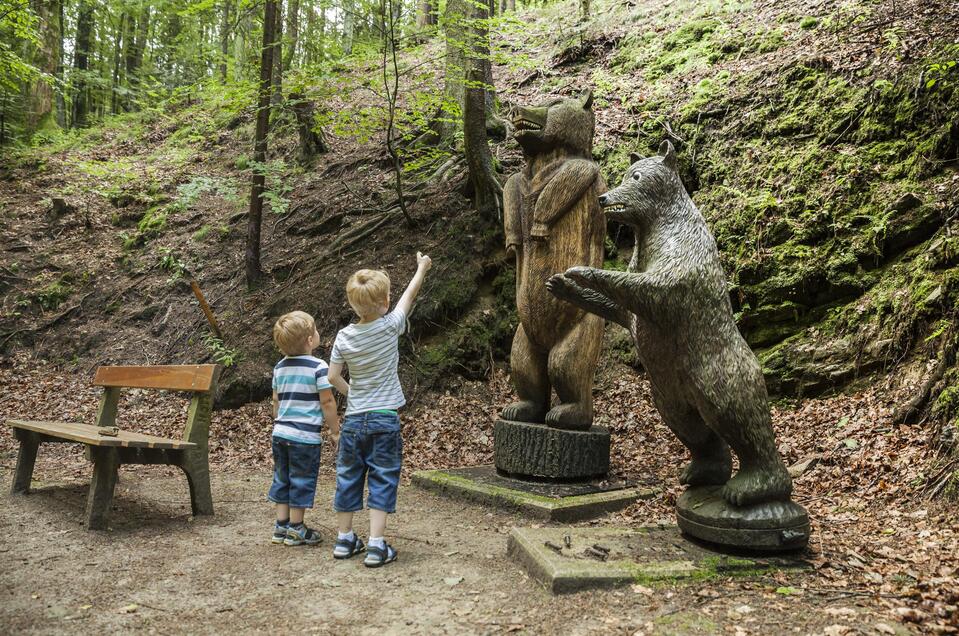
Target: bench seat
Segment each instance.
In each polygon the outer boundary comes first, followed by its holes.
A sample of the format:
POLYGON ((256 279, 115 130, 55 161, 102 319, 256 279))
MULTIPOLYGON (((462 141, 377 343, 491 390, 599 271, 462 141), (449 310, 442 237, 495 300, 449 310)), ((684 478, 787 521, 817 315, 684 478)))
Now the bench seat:
POLYGON ((108 436, 100 435, 98 427, 86 424, 63 422, 16 420, 7 420, 7 426, 31 431, 49 436, 78 442, 93 446, 168 449, 191 449, 196 448, 196 444, 182 440, 161 437, 120 430, 116 436, 108 436))

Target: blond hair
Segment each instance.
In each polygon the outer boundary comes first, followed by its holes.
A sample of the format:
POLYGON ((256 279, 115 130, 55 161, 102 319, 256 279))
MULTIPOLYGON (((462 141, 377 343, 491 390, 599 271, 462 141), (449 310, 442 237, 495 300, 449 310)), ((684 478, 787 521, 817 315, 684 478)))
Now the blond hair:
POLYGON ((346 286, 346 291, 349 304, 360 317, 368 316, 374 313, 388 301, 390 289, 390 280, 385 272, 367 269, 361 269, 353 274, 349 279, 346 286))
POLYGON ((277 346, 283 354, 288 356, 297 355, 310 352, 304 350, 308 347, 307 341, 313 334, 315 330, 315 323, 313 317, 302 311, 294 311, 281 316, 276 322, 273 329, 273 337, 277 346))

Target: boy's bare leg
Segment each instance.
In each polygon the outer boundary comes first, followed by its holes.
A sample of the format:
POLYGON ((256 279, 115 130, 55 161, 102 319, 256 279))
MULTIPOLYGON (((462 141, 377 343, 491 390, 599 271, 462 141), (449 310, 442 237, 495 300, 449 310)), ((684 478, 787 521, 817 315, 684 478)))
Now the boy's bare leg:
POLYGON ((276 503, 276 520, 279 522, 284 521, 288 521, 290 517, 290 507, 286 504, 276 503))
POLYGON ((383 538, 384 536, 387 520, 387 513, 384 511, 370 508, 370 538, 383 538))
POLYGON ((351 532, 353 527, 353 520, 354 512, 337 512, 336 515, 339 534, 347 534, 351 532))
POLYGON ((290 524, 294 525, 303 523, 304 517, 305 509, 301 508, 293 508, 289 508, 290 520, 290 524))

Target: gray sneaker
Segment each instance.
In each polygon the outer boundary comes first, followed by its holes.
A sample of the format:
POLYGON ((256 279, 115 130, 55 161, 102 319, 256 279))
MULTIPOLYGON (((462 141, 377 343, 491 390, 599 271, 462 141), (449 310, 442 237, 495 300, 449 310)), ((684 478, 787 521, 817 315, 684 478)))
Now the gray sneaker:
POLYGON ((285 546, 315 545, 321 542, 321 536, 312 529, 307 527, 301 523, 298 528, 291 525, 287 528, 286 536, 283 542, 285 546))

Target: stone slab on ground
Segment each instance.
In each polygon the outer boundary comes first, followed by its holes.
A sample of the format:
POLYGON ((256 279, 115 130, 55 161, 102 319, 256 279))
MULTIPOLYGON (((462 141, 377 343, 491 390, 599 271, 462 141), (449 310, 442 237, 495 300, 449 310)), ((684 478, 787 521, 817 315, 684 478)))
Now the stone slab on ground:
POLYGON ((579 483, 562 483, 532 482, 501 476, 492 465, 443 470, 416 471, 412 478, 414 484, 452 497, 519 511, 536 518, 554 521, 573 521, 592 518, 608 512, 619 510, 642 498, 650 498, 658 493, 660 489, 623 482, 598 481, 579 483))
POLYGON ((513 528, 508 541, 508 554, 526 568, 530 575, 555 594, 574 592, 590 589, 616 587, 634 583, 650 585, 701 580, 719 576, 748 576, 775 569, 808 567, 808 563, 798 558, 739 556, 731 556, 717 552, 684 538, 676 526, 631 528, 618 526, 596 528, 513 528), (602 561, 603 554, 609 555, 602 561))

